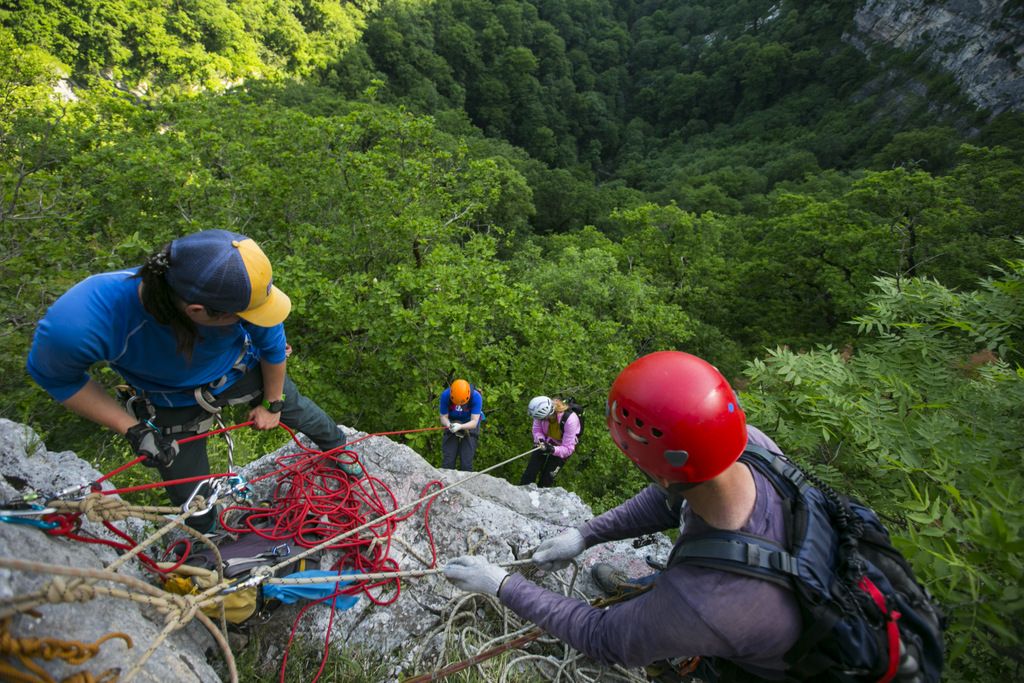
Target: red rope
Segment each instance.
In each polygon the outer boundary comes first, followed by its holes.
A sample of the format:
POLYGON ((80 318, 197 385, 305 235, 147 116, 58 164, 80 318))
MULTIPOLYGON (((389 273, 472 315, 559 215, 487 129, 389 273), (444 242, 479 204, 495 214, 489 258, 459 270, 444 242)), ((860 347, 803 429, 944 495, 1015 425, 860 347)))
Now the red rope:
MULTIPOLYGON (((132 551, 136 546, 135 540, 108 521, 101 522, 109 531, 122 538, 124 542, 84 535, 79 533, 81 525, 80 519, 81 513, 55 513, 42 517, 45 521, 58 523, 57 527, 46 530, 46 534, 64 536, 70 539, 90 544, 103 545, 125 552, 132 551)), ((143 553, 138 553, 138 559, 149 570, 159 574, 165 574, 175 570, 183 564, 187 558, 187 553, 182 555, 182 558, 170 567, 162 568, 150 557, 143 553)))
MULTIPOLYGON (((349 478, 339 467, 344 464, 359 464, 358 454, 345 448, 372 436, 428 431, 440 427, 367 435, 327 452, 317 452, 299 445, 300 452, 277 457, 278 469, 256 478, 252 483, 276 477, 270 500, 266 507, 238 506, 222 510, 220 522, 225 530, 236 533, 253 533, 275 542, 288 542, 305 549, 312 548, 365 526, 370 519, 384 517, 400 506, 393 492, 383 481, 368 475, 358 479, 349 478), (231 509, 244 512, 239 527, 226 525, 226 518, 231 509)), ((436 497, 430 497, 404 514, 390 517, 337 541, 327 543, 323 549, 339 552, 339 558, 331 567, 332 572, 350 569, 363 573, 397 572, 400 566, 390 555, 392 535, 397 525, 423 509, 425 531, 431 550, 431 567, 436 567, 437 553, 429 523, 430 509, 436 497)), ((364 594, 375 605, 386 606, 398 600, 401 594, 401 583, 398 578, 361 583, 356 575, 349 579, 352 583, 304 606, 295 617, 281 665, 279 680, 285 682, 288 653, 301 619, 311 606, 331 601, 331 614, 325 636, 323 656, 312 683, 321 676, 327 661, 337 598, 342 595, 364 594)), ((424 486, 417 498, 423 498, 432 487, 444 488, 442 482, 433 479, 424 486)))
POLYGON ((104 475, 98 478, 93 484, 99 484, 106 480, 111 478, 137 464, 143 462, 146 458, 146 456, 139 456, 132 460, 104 475))
MULTIPOLYGON (((341 465, 360 465, 358 454, 345 448, 368 438, 438 430, 442 427, 394 431, 366 435, 326 452, 316 451, 303 445, 292 429, 280 423, 300 450, 276 458, 277 469, 253 479, 252 484, 274 477, 272 492, 266 506, 233 506, 222 509, 219 522, 225 530, 236 534, 251 533, 276 542, 288 542, 300 548, 309 549, 367 525, 369 520, 384 517, 401 506, 392 490, 381 480, 369 475, 356 479, 342 472, 341 465), (239 526, 226 525, 228 512, 243 512, 239 526)), ((392 536, 398 524, 408 520, 422 509, 424 529, 431 551, 431 569, 437 565, 437 552, 429 524, 430 510, 437 496, 433 496, 401 515, 387 517, 350 536, 327 544, 324 549, 338 552, 339 558, 331 567, 332 571, 353 570, 360 573, 392 573, 400 570, 397 561, 390 557, 392 536)), ((363 593, 375 605, 388 606, 401 596, 401 581, 396 578, 361 583, 357 575, 346 579, 350 584, 304 606, 296 617, 289 640, 290 646, 301 618, 311 606, 330 600, 332 611, 325 641, 324 657, 313 681, 317 681, 325 667, 337 597, 363 593)), ((127 551, 135 546, 132 539, 108 522, 103 524, 126 542, 85 537, 77 533, 82 512, 51 516, 46 519, 58 522, 58 527, 47 532, 90 543, 99 543, 127 551)), ((230 476, 231 472, 204 475, 103 491, 106 496, 230 476)), ((191 545, 187 543, 176 565, 162 571, 149 556, 140 554, 139 559, 150 569, 162 573, 171 571, 186 562, 191 545)), ((178 440, 184 443, 252 425, 247 422, 178 440)), ((97 479, 97 484, 142 461, 140 457, 97 479)), ((421 490, 418 498, 424 498, 433 487, 444 488, 440 480, 431 480, 421 490)), ((281 668, 281 681, 285 681, 286 651, 281 668)))

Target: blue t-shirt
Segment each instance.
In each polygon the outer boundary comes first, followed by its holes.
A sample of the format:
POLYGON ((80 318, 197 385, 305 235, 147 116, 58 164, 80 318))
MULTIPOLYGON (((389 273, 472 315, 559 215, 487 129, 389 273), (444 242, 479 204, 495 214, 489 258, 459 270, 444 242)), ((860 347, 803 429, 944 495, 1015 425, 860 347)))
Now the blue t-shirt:
POLYGON ((168 326, 159 324, 144 308, 138 294, 139 280, 134 278, 137 269, 93 275, 72 287, 51 306, 38 325, 27 361, 27 370, 34 380, 57 400, 63 402, 79 391, 89 379, 88 370, 95 362, 107 361, 130 385, 144 392, 157 406, 172 407, 195 405, 193 390, 227 376, 227 380, 212 392, 217 394, 232 385, 244 372, 233 368, 240 359, 250 369, 262 358, 271 364, 285 361, 285 336, 283 323, 267 329, 244 322, 224 327, 198 326, 199 336, 190 360, 177 352, 174 331, 168 326))
POLYGON ((468 422, 472 419, 472 415, 480 414, 482 417, 482 395, 475 388, 471 392, 470 403, 458 405, 451 403, 451 392, 450 387, 442 392, 439 401, 439 411, 441 415, 448 415, 450 422, 464 423, 468 422))

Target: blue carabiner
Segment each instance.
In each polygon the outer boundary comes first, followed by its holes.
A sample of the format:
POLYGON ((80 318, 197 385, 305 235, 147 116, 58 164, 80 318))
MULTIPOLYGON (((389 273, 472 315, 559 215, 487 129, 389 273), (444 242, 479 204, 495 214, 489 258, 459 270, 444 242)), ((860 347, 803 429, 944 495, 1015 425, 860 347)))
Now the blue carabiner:
POLYGON ((55 522, 48 522, 38 519, 31 518, 36 515, 49 514, 57 511, 53 508, 45 508, 41 505, 35 504, 30 504, 30 510, 18 511, 7 510, 7 514, 0 514, 0 521, 15 524, 33 526, 42 530, 48 530, 56 528, 60 525, 55 522))

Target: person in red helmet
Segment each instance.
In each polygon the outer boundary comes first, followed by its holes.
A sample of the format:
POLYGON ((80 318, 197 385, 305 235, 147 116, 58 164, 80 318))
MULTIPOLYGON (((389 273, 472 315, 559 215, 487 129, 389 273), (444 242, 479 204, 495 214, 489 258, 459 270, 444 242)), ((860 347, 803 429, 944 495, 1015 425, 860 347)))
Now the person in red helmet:
MULTIPOLYGON (((673 350, 646 355, 626 367, 613 383, 608 397, 607 426, 617 446, 653 483, 631 499, 584 524, 542 541, 532 556, 539 569, 558 570, 593 545, 679 527, 680 539, 721 530, 740 530, 784 544, 787 538, 781 499, 769 481, 739 459, 748 443, 781 455, 779 447, 761 431, 749 425, 731 387, 717 369, 696 356, 673 350)), ((543 589, 519 574, 495 566, 480 556, 463 556, 448 563, 444 573, 451 583, 466 590, 496 595, 504 605, 589 656, 610 665, 634 667, 660 663, 664 672, 694 655, 714 664, 716 671, 701 670, 701 680, 783 680, 786 674, 784 656, 801 636, 801 616, 796 599, 789 590, 771 582, 713 568, 675 563, 653 577, 651 589, 629 600, 599 610, 582 601, 543 589)))

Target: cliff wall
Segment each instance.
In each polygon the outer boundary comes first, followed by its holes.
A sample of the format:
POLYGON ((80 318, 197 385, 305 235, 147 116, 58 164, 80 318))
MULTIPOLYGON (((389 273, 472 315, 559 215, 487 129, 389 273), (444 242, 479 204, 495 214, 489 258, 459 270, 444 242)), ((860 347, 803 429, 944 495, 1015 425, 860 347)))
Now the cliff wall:
POLYGON ((920 51, 921 57, 951 74, 966 94, 975 104, 996 114, 1006 111, 1024 111, 1024 5, 1018 2, 989 0, 868 0, 856 12, 853 31, 844 36, 849 43, 870 55, 878 46, 887 46, 910 52, 920 51))

